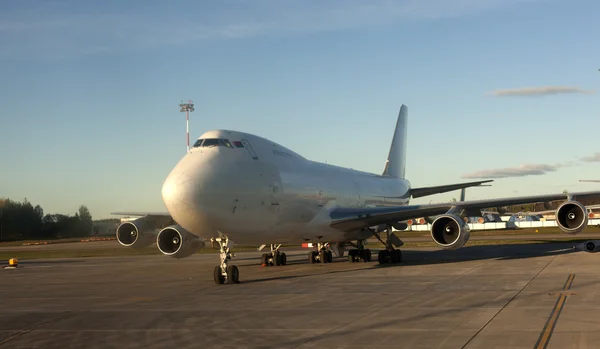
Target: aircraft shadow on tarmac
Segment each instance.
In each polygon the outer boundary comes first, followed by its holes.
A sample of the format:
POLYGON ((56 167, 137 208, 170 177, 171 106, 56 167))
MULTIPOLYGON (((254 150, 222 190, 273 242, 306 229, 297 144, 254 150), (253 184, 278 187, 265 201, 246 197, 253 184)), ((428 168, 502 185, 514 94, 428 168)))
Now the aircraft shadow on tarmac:
MULTIPOLYGON (((365 268, 363 263, 349 264, 358 266, 358 268, 339 270, 331 270, 316 274, 313 269, 308 269, 307 273, 292 275, 284 275, 246 280, 242 283, 251 283, 290 279, 322 275, 344 273, 362 270, 419 265, 428 265, 493 259, 504 260, 511 260, 533 258, 547 256, 555 256, 579 252, 573 248, 575 244, 586 240, 574 240, 558 242, 549 240, 535 240, 543 243, 532 243, 505 245, 467 246, 457 250, 435 250, 431 251, 403 249, 403 262, 399 264, 378 264, 377 259, 378 250, 372 250, 373 259, 372 266, 365 268)), ((297 265, 308 264, 308 260, 288 260, 288 265, 297 265)), ((347 257, 334 258, 333 263, 347 263, 347 257)))

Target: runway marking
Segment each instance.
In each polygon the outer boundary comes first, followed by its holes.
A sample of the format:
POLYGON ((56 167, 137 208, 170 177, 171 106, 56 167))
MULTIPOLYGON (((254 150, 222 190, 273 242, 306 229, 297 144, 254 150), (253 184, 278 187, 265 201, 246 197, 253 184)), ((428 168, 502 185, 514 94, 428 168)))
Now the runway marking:
MULTIPOLYGON (((547 348, 549 342, 559 317, 566 302, 569 293, 561 292, 545 325, 543 330, 534 347, 536 349, 543 349, 547 348)), ((570 274, 565 283, 563 287, 563 291, 570 289, 576 274, 570 274)))
POLYGON ((567 290, 570 289, 571 286, 575 277, 575 274, 570 274, 568 278, 563 287, 563 290, 567 290))

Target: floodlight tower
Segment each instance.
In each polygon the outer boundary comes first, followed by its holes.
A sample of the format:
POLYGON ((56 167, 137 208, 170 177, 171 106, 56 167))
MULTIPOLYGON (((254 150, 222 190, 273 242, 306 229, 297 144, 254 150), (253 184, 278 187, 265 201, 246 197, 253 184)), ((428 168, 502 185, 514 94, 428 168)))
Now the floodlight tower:
POLYGON ((187 152, 191 151, 190 150, 189 131, 189 112, 193 112, 194 110, 194 105, 192 100, 188 100, 187 103, 183 103, 183 102, 179 105, 181 109, 180 108, 180 112, 185 112, 186 114, 186 128, 187 148, 187 152))

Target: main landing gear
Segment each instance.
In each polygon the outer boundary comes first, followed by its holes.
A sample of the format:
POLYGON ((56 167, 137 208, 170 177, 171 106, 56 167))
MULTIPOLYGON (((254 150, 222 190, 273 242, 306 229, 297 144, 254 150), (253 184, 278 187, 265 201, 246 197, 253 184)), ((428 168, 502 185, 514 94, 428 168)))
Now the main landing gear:
POLYGON ((271 243, 271 253, 264 253, 261 258, 261 264, 264 266, 282 266, 286 265, 287 261, 286 254, 278 251, 282 244, 276 245, 271 243))
POLYGON ((233 265, 228 265, 227 261, 231 259, 234 256, 231 252, 229 244, 229 239, 225 236, 223 236, 212 240, 219 243, 220 249, 220 258, 221 262, 220 265, 214 268, 214 280, 216 284, 223 284, 225 283, 230 284, 239 283, 239 272, 237 266, 233 265))
POLYGON ((348 259, 350 263, 359 262, 370 262, 372 258, 372 255, 370 249, 365 249, 364 246, 364 240, 360 240, 358 241, 357 242, 357 247, 358 248, 349 250, 348 257, 348 259))
POLYGON ((392 264, 401 263, 403 259, 401 250, 395 248, 394 245, 398 246, 402 246, 403 242, 397 237, 392 233, 392 227, 388 226, 386 230, 386 241, 384 242, 377 233, 372 233, 376 238, 385 245, 385 250, 380 250, 378 256, 378 260, 379 264, 392 264))
POLYGON ((328 249, 329 245, 328 243, 317 243, 317 251, 310 251, 308 255, 308 261, 312 264, 319 262, 324 263, 331 263, 333 258, 333 254, 331 250, 328 249))

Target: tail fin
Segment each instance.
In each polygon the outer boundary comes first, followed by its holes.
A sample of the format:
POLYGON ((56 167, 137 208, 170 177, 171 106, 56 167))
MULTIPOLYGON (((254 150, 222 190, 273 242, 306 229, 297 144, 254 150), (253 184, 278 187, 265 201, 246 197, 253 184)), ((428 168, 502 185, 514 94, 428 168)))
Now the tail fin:
POLYGON ((405 176, 406 153, 407 133, 407 107, 403 104, 400 109, 388 157, 382 176, 386 176, 398 178, 404 178, 405 176))

